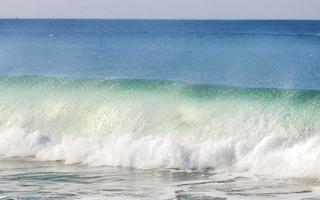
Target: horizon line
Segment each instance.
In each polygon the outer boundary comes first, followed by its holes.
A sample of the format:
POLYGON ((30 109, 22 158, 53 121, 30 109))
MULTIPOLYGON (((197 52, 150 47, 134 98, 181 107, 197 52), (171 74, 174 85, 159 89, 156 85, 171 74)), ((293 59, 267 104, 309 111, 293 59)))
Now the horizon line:
POLYGON ((177 18, 43 18, 33 17, 29 18, 15 17, 0 17, 0 20, 128 20, 155 21, 161 21, 159 20, 168 21, 320 21, 320 17, 319 19, 307 18, 306 19, 300 18, 181 18, 183 17, 177 18))

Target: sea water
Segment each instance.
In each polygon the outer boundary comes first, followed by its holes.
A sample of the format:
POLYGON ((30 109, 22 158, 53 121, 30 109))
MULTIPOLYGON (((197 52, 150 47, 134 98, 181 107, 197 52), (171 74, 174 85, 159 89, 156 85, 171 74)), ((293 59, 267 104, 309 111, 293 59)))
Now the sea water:
POLYGON ((5 199, 211 199, 319 199, 320 193, 320 21, 288 21, 160 20, 12 20, 0 20, 0 197, 5 199))

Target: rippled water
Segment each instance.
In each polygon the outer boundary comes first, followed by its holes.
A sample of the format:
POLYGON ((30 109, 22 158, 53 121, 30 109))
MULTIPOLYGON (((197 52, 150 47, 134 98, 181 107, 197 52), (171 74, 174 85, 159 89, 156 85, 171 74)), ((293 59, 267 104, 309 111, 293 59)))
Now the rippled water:
POLYGON ((174 199, 185 200, 192 199, 196 200, 247 199, 320 199, 320 181, 316 179, 271 179, 267 177, 250 175, 243 173, 239 173, 217 172, 213 169, 201 170, 159 169, 151 169, 145 170, 129 168, 113 167, 90 167, 82 165, 65 165, 60 162, 47 162, 31 161, 29 157, 24 159, 18 158, 2 158, 0 161, 0 195, 1 199, 161 199, 165 200, 174 199))

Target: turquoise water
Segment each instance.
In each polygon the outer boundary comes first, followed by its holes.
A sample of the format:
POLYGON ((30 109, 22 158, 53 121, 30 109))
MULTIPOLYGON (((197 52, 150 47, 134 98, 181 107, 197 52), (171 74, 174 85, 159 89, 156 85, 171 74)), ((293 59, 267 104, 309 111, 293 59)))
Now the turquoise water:
POLYGON ((320 65, 320 21, 235 21, 89 20, 0 20, 0 197, 6 199, 219 199, 319 199, 320 115, 319 69, 320 65))

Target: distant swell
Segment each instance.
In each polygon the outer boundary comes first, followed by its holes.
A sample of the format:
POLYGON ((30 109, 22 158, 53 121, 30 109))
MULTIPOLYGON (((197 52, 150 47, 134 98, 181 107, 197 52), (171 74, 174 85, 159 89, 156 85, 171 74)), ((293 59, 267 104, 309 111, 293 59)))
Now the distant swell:
POLYGON ((0 77, 0 153, 4 156, 27 156, 39 160, 62 160, 67 163, 79 163, 91 165, 103 165, 145 168, 188 168, 244 171, 256 174, 268 174, 276 176, 293 176, 310 177, 319 176, 320 140, 319 134, 320 126, 320 91, 309 90, 252 89, 204 85, 190 85, 181 83, 155 80, 129 80, 71 79, 36 77, 0 77))

